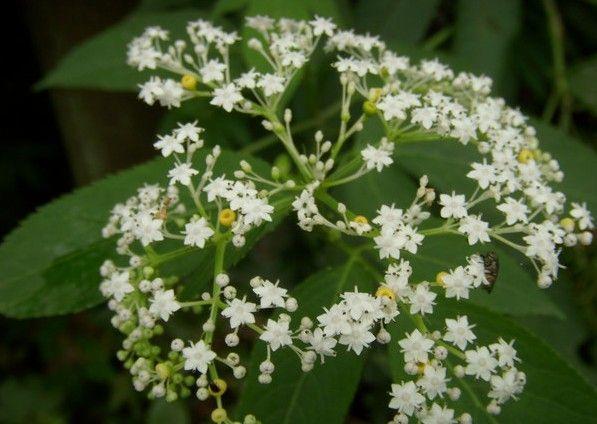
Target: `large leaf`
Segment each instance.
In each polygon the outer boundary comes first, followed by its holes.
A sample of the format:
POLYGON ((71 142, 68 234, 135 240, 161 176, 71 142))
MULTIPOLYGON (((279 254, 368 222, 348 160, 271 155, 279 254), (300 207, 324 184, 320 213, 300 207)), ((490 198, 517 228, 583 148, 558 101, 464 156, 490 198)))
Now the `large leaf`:
POLYGON ((455 61, 464 69, 478 73, 483 73, 494 78, 497 91, 501 94, 512 92, 514 79, 507 58, 515 36, 519 30, 521 22, 521 6, 519 0, 459 0, 458 4, 453 51, 455 61))
MULTIPOLYGON (((444 318, 452 318, 458 315, 468 315, 469 322, 477 324, 474 330, 480 344, 493 343, 499 336, 507 340, 516 339, 515 346, 522 361, 518 367, 527 374, 527 384, 518 401, 511 401, 502 407, 502 413, 496 417, 489 416, 484 408, 489 402, 487 396, 488 384, 469 378, 461 380, 453 378, 451 385, 457 384, 462 390, 462 395, 456 406, 460 410, 466 410, 472 415, 474 423, 518 422, 539 423, 585 423, 592 422, 597 413, 597 392, 549 346, 513 321, 481 307, 462 302, 442 301, 427 322, 430 329, 444 329, 444 318)), ((395 341, 404 337, 404 333, 411 331, 414 327, 410 319, 402 315, 399 321, 389 327, 393 338, 389 351, 389 357, 395 381, 405 381, 411 377, 405 376, 403 370, 403 357, 395 341)), ((459 362, 451 359, 451 367, 459 362)))
POLYGON ((97 35, 75 48, 47 75, 36 85, 37 89, 61 88, 96 89, 114 91, 135 91, 138 84, 148 79, 156 71, 147 71, 139 72, 126 64, 126 58, 127 44, 135 37, 141 34, 147 26, 159 25, 171 31, 171 39, 185 38, 185 28, 188 21, 195 20, 202 16, 198 9, 184 9, 179 11, 154 13, 144 12, 134 13, 121 22, 97 35))
POLYGON ((570 88, 573 95, 577 98, 595 114, 597 115, 597 86, 595 83, 595 77, 597 74, 597 55, 596 55, 576 65, 570 72, 570 88))
MULTIPOLYGON (((14 317, 30 317, 62 314, 86 309, 103 301, 98 289, 100 280, 98 269, 104 259, 114 256, 115 241, 102 239, 101 230, 114 204, 124 200, 135 193, 136 188, 144 183, 165 183, 165 177, 172 160, 160 158, 103 180, 67 195, 43 207, 23 221, 19 227, 7 236, 0 248, 0 313, 14 317)), ((218 162, 215 172, 231 174, 241 159, 248 159, 258 171, 267 173, 268 165, 261 161, 235 153, 224 152, 218 162)), ((240 258, 261 233, 272 228, 275 223, 256 231, 249 238, 247 246, 229 257, 229 265, 240 258)), ((279 211, 276 217, 276 224, 280 220, 288 204, 287 199, 278 198, 279 211)), ((201 255, 210 255, 210 250, 189 256, 198 264, 201 255)), ((197 161, 202 161, 203 153, 197 155, 197 161)))
MULTIPOLYGON (((322 423, 331 424, 343 422, 359 382, 365 355, 357 356, 351 352, 341 352, 334 358, 327 358, 324 365, 317 364, 313 370, 307 373, 301 371, 299 362, 295 354, 287 349, 273 353, 276 370, 270 385, 262 385, 257 382, 259 364, 266 355, 263 343, 257 343, 252 356, 252 361, 236 415, 240 417, 249 413, 254 414, 265 424, 303 424, 322 423)), ((354 261, 349 260, 344 266, 318 272, 299 285, 293 294, 299 302, 299 309, 294 315, 298 317, 306 316, 313 317, 321 313, 323 306, 328 306, 335 302, 341 292, 353 289, 356 284, 361 291, 373 289, 372 280, 354 261)))

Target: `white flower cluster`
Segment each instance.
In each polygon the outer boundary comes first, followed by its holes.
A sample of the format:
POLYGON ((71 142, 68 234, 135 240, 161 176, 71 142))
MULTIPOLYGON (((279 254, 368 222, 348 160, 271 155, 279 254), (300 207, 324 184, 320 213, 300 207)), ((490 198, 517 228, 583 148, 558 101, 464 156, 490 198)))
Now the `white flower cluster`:
MULTIPOLYGON (((508 343, 501 339, 488 346, 477 346, 472 349, 464 350, 476 337, 466 316, 460 316, 455 319, 445 319, 446 330, 443 334, 438 331, 431 334, 423 334, 417 329, 405 334, 405 338, 398 341, 405 360, 404 372, 416 379, 391 385, 389 407, 398 411, 392 422, 399 423, 409 423, 409 417, 414 415, 421 423, 430 424, 455 422, 455 410, 449 407, 450 402, 457 402, 462 394, 457 382, 469 376, 489 383, 488 402, 486 409, 489 414, 498 415, 501 410, 501 405, 511 399, 516 399, 523 390, 526 383, 526 375, 515 367, 515 363, 519 360, 512 341, 508 343), (445 360, 451 352, 462 363, 454 366, 445 360), (447 377, 449 371, 454 378, 447 377), (454 346, 449 346, 446 341, 454 346)), ((464 424, 472 422, 472 417, 467 411, 457 416, 457 422, 464 424)))
MULTIPOLYGON (((254 181, 267 181, 255 173, 247 162, 241 162, 241 169, 234 173, 239 179, 228 179, 223 175, 214 178, 213 170, 221 153, 220 147, 216 146, 205 156, 205 169, 196 183, 194 179, 199 173, 193 162, 194 155, 204 145, 200 135, 203 130, 195 123, 181 125, 170 134, 159 137, 154 146, 159 149, 164 157, 174 156, 174 166, 168 171, 169 183, 166 189, 155 185, 146 185, 138 190, 138 194, 130 198, 124 203, 115 206, 107 226, 103 230, 103 236, 108 237, 118 234, 122 235, 118 241, 118 253, 131 255, 134 261, 139 259, 129 248, 132 243, 137 240, 144 246, 167 239, 181 239, 185 245, 203 248, 220 226, 230 227, 234 243, 238 248, 245 244, 245 235, 249 230, 272 220, 273 207, 268 204, 268 199, 275 191, 258 191, 254 181), (179 185, 187 188, 199 214, 189 214, 184 204, 179 202, 179 185)), ((287 186, 269 181, 279 191, 287 186)))
POLYGON ((129 265, 120 268, 108 261, 100 269, 105 279, 100 287, 115 314, 112 323, 126 335, 119 357, 131 371, 136 389, 151 387, 150 396, 170 399, 190 395, 190 386, 196 383, 198 399, 216 398, 218 406, 211 415, 214 423, 229 422, 221 401, 227 382, 218 376, 216 361, 229 367, 237 379, 247 372, 236 352, 224 356, 213 350, 213 339, 219 318, 227 319, 230 329, 223 339, 230 349, 240 344, 239 329, 246 328, 267 345, 267 356, 260 365, 259 382, 269 383, 275 370, 275 350, 291 349, 306 372, 342 347, 359 355, 375 341, 388 344, 392 339, 386 327, 400 313, 410 318, 417 328, 396 342, 404 355, 405 371, 415 379, 392 385, 390 408, 398 410, 393 422, 406 423, 412 416, 424 423, 471 423, 471 414, 453 408, 461 393, 456 384, 465 377, 489 382, 487 412, 498 415, 502 404, 522 393, 526 375, 515 367, 519 361, 512 341, 470 347, 477 339, 465 315, 445 320, 445 329, 426 329, 443 298, 468 299, 471 290, 483 286, 490 290, 497 277, 497 259, 486 253, 463 258, 464 265, 439 272, 434 281, 411 281, 413 269, 405 258, 416 254, 426 238, 450 234, 461 235, 472 245, 498 241, 525 254, 537 269, 539 287, 547 287, 558 277, 560 247, 592 243, 593 219, 584 203, 573 203, 566 217, 565 196, 550 185, 564 178, 556 160, 540 150, 535 131, 522 113, 507 106, 503 99, 490 97, 492 81, 487 77, 455 72, 435 59, 417 62, 391 52, 378 37, 339 30, 331 20, 317 16, 309 22, 256 16, 247 18, 246 24, 255 36, 246 42, 268 64, 268 72, 251 69, 233 77, 228 48, 240 38, 200 19, 187 25, 188 41, 174 40, 161 28, 151 27, 129 44, 128 63, 138 69, 161 69, 179 76, 175 79, 153 76, 140 87, 139 97, 148 103, 177 108, 185 100, 205 96, 213 106, 253 116, 282 143, 297 170, 291 181, 273 166, 270 179, 258 174, 243 160, 233 178, 213 175, 220 150, 217 146, 205 155, 205 171, 197 170, 193 155, 204 146, 196 123, 183 125, 154 144, 164 157, 174 157, 167 188, 147 184, 130 200, 116 206, 103 234, 107 237, 118 234, 117 252, 129 256, 129 265), (223 268, 227 241, 242 247, 247 231, 273 219, 272 195, 285 190, 297 190, 292 206, 302 230, 311 231, 317 226, 366 241, 351 253, 355 259, 361 251, 373 250, 387 271, 374 294, 354 290, 339 294, 339 301, 315 317, 290 318, 299 305, 280 284, 258 277, 251 279, 251 293, 240 296, 223 268), (410 205, 382 204, 372 219, 357 214, 330 194, 328 189, 347 184, 374 170, 380 172, 395 163, 394 153, 403 143, 432 140, 473 145, 480 155, 465 176, 477 182, 474 192, 437 193, 423 174, 410 205), (295 75, 307 62, 324 37, 326 50, 335 56, 332 66, 338 71, 341 91, 339 132, 336 137, 314 131, 312 153, 299 153, 293 131, 293 111, 279 105, 295 75), (160 277, 160 265, 190 250, 215 246, 213 290, 187 302, 179 301, 178 277, 160 277), (177 311, 207 312, 198 341, 173 340, 166 356, 151 339, 164 331, 158 321, 166 321, 177 311), (369 119, 380 119, 385 133, 379 140, 367 140, 354 155, 342 149, 369 119), (184 245, 178 250, 160 252, 160 241, 178 240, 184 245), (360 96, 361 114, 353 120, 354 106, 360 96), (436 204, 440 216, 432 217, 430 210, 436 204), (504 217, 493 223, 496 209, 504 217), (182 371, 199 372, 200 376, 183 375, 182 371), (271 309, 274 315, 259 317, 271 309))

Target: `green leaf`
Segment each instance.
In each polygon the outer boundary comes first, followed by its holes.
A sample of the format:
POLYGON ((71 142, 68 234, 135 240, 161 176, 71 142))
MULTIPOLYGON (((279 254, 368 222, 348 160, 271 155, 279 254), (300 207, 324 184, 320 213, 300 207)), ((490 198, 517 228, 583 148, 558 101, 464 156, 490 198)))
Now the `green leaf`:
POLYGON ((187 424, 191 422, 189 414, 188 405, 184 402, 180 401, 176 402, 167 402, 164 400, 157 400, 152 402, 148 412, 147 421, 148 424, 161 424, 167 422, 170 424, 187 424))
POLYGON ((188 21, 195 20, 203 16, 198 9, 185 9, 172 12, 149 13, 139 12, 131 15, 121 22, 97 35, 75 48, 59 62, 57 66, 36 85, 36 89, 61 88, 93 89, 113 91, 136 91, 137 85, 148 79, 150 75, 156 75, 155 71, 148 70, 140 72, 126 64, 126 58, 127 44, 135 37, 141 34, 147 26, 159 25, 171 31, 171 39, 186 38, 185 28, 188 21))
MULTIPOLYGON (((264 344, 258 341, 252 355, 252 360, 238 407, 236 416, 241 417, 248 413, 253 414, 265 424, 303 424, 322 423, 331 424, 343 422, 359 382, 364 361, 364 355, 358 356, 351 352, 340 352, 335 358, 327 358, 324 365, 317 364, 313 370, 307 373, 301 371, 299 362, 295 354, 287 349, 273 353, 273 361, 276 365, 272 383, 265 385, 258 384, 259 364, 266 356, 264 344)), ((310 277, 298 286, 293 293, 300 305, 295 317, 308 316, 312 318, 320 314, 323 306, 328 306, 336 302, 340 293, 358 286, 360 290, 372 290, 373 282, 353 260, 349 260, 344 266, 320 271, 310 277)))
POLYGON ((439 0, 361 0, 355 10, 355 25, 359 31, 371 33, 377 35, 392 48, 398 48, 405 44, 414 44, 422 40, 432 20, 436 14, 439 4, 439 0))
POLYGON ((521 6, 519 0, 459 0, 457 9, 453 50, 454 58, 459 67, 477 73, 483 73, 494 78, 497 92, 504 94, 504 92, 511 93, 513 88, 514 75, 510 70, 509 64, 507 59, 515 37, 521 26, 521 6))
MULTIPOLYGON (((137 187, 145 183, 166 183, 166 174, 172 163, 170 159, 159 158, 75 191, 41 208, 22 222, 20 226, 7 236, 0 248, 0 267, 3 271, 0 277, 0 313, 19 318, 55 315, 78 311, 100 304, 103 300, 98 288, 100 278, 98 270, 104 259, 115 257, 115 241, 103 239, 100 234, 113 205, 124 200, 135 193, 137 187)), ((248 160, 258 172, 267 173, 268 165, 261 161, 244 155, 223 151, 214 172, 231 174, 242 158, 248 160)), ((280 207, 274 223, 249 234, 247 246, 231 255, 229 264, 235 263, 259 237, 278 223, 287 209, 289 199, 282 196, 277 199, 280 207)), ((202 255, 210 256, 208 248, 205 252, 199 252, 181 260, 186 261, 193 260, 198 264, 202 255)), ((197 157, 198 164, 203 159, 206 152, 202 151, 197 157)))
POLYGON ((597 115, 597 86, 595 83, 595 79, 597 75, 597 55, 595 55, 590 58, 576 65, 571 69, 569 79, 570 89, 573 95, 592 111, 593 114, 597 115))
MULTIPOLYGON (((518 422, 539 423, 590 423, 597 414, 597 392, 549 346, 512 320, 491 312, 484 308, 464 302, 442 301, 427 321, 429 329, 444 329, 444 318, 452 318, 458 315, 468 315, 470 323, 477 324, 474 330, 480 344, 492 343, 501 337, 508 341, 515 338, 515 346, 522 361, 517 367, 527 374, 527 384, 518 401, 510 401, 503 406, 501 414, 496 417, 489 416, 484 409, 490 399, 486 396, 489 387, 487 383, 468 378, 460 380, 452 376, 453 382, 459 385, 462 391, 461 397, 457 403, 450 405, 458 408, 457 413, 467 411, 472 415, 474 423, 518 422)), ((389 358, 395 382, 413 378, 403 374, 403 358, 396 341, 404 337, 404 332, 409 332, 415 327, 407 316, 400 316, 398 322, 390 326, 389 330, 393 337, 389 351, 389 358)), ((451 359, 451 366, 456 365, 459 361, 451 359)))

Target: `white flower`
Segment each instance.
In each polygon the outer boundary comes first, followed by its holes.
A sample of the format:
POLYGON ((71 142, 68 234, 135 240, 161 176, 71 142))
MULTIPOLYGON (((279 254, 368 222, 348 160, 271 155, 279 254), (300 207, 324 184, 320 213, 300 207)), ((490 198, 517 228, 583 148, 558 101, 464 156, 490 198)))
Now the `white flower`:
POLYGON ((214 233, 206 219, 202 217, 198 219, 193 220, 185 225, 185 229, 182 233, 186 235, 184 241, 184 245, 196 246, 200 248, 204 248, 206 242, 214 233))
POLYGON ((179 107, 184 93, 184 91, 180 83, 171 79, 166 79, 163 83, 161 87, 161 94, 157 95, 156 97, 159 102, 161 106, 166 106, 169 110, 172 106, 179 107))
POLYGON ((512 225, 519 221, 525 224, 528 220, 527 215, 529 210, 526 204, 521 200, 516 200, 510 197, 505 199, 505 202, 497 206, 497 209, 506 214, 506 221, 507 225, 512 225))
POLYGON ((210 181, 203 189, 207 194, 207 198, 208 202, 214 201, 216 197, 226 198, 229 190, 232 184, 231 180, 226 180, 224 176, 220 176, 210 181))
POLYGON ((424 236, 418 233, 414 228, 409 225, 405 225, 398 228, 395 234, 402 248, 413 254, 417 253, 418 247, 423 242, 424 236))
POLYGON ((188 139, 194 142, 199 142, 200 139, 199 136, 204 130, 203 128, 197 126, 197 121, 193 121, 195 122, 182 124, 179 123, 177 128, 173 131, 177 138, 181 141, 188 139))
POLYGON ((574 218, 578 220, 578 225, 580 230, 592 229, 594 228, 591 214, 587 207, 585 202, 581 204, 573 202, 572 205, 573 209, 570 211, 570 215, 574 218))
POLYGON ((191 184, 191 177, 198 174, 197 170, 192 168, 190 164, 186 163, 177 164, 173 169, 169 170, 168 175, 170 179, 170 185, 173 185, 179 182, 183 185, 187 186, 191 184))
POLYGON ((424 372, 422 378, 417 381, 417 385, 421 387, 429 399, 432 400, 437 396, 443 397, 443 394, 447 389, 446 383, 450 380, 446 378, 446 368, 438 366, 425 365, 424 372))
POLYGON ((203 340, 196 343, 190 342, 190 347, 185 347, 182 351, 184 359, 185 357, 184 370, 196 370, 203 374, 207 373, 208 366, 217 356, 203 340))
POLYGON ((380 208, 377 212, 379 214, 371 221, 374 223, 379 225, 384 229, 388 229, 392 231, 396 230, 400 226, 404 224, 403 219, 403 210, 395 208, 393 204, 391 206, 383 205, 380 208))
POLYGON ((258 337, 270 345, 272 351, 276 351, 280 347, 292 344, 291 333, 289 329, 289 321, 275 321, 269 318, 264 332, 258 337))
POLYGON ((309 22, 313 29, 313 35, 318 36, 325 34, 330 37, 333 35, 336 26, 331 19, 322 17, 315 15, 314 19, 309 22))
POLYGON ((466 201, 464 195, 458 195, 453 192, 452 191, 452 195, 444 194, 440 194, 439 204, 443 206, 440 212, 441 218, 448 218, 452 217, 458 219, 462 218, 467 216, 466 201))
POLYGON ((445 319, 447 330, 443 337, 443 340, 452 343, 460 349, 464 350, 468 343, 472 343, 476 338, 475 334, 471 331, 474 325, 469 325, 467 316, 459 316, 455 319, 445 319))
POLYGON ((438 110, 434 107, 420 107, 422 108, 417 108, 412 111, 411 122, 415 123, 419 123, 425 129, 429 130, 433 125, 436 120, 438 115, 438 110))
POLYGON ((321 328, 316 328, 313 332, 309 340, 310 347, 307 349, 312 350, 320 356, 322 361, 324 356, 335 356, 335 351, 333 350, 337 343, 336 339, 327 335, 321 328))
POLYGON ((469 245, 473 245, 479 242, 489 242, 490 238, 488 232, 489 226, 487 222, 483 221, 477 216, 473 215, 469 215, 461 220, 459 225, 458 231, 468 236, 468 241, 469 245))
POLYGON ((352 292, 348 291, 342 294, 341 297, 344 301, 349 315, 354 321, 361 320, 364 314, 371 314, 379 308, 379 305, 376 298, 367 293, 358 292, 358 288, 356 286, 352 292))
POLYGON ((329 336, 350 332, 350 323, 348 319, 348 313, 343 305, 335 304, 328 309, 324 308, 325 313, 318 316, 317 319, 320 324, 323 328, 324 333, 329 336))
POLYGON ((489 381, 491 376, 498 364, 498 362, 491 354, 487 347, 483 346, 478 348, 475 350, 469 350, 465 352, 465 354, 467 365, 465 369, 465 374, 474 376, 478 379, 480 378, 486 381, 489 381))
POLYGON ((210 104, 221 107, 228 112, 231 112, 234 107, 234 105, 238 103, 243 100, 243 96, 241 95, 238 87, 235 84, 231 83, 227 85, 219 88, 215 88, 213 93, 214 97, 210 102, 210 104))
POLYGON ((472 163, 473 170, 468 173, 467 177, 477 180, 480 188, 485 189, 496 181, 496 170, 494 166, 490 164, 488 165, 484 159, 482 164, 478 163, 472 163))
POLYGON ((355 322, 351 325, 349 330, 341 335, 338 342, 343 345, 347 345, 349 351, 352 349, 358 356, 362 351, 364 347, 369 347, 369 343, 373 342, 376 338, 369 330, 370 327, 364 323, 355 322))
POLYGON ((499 403, 503 403, 512 398, 516 399, 516 395, 522 392, 524 385, 518 380, 518 371, 514 368, 513 368, 506 371, 502 376, 496 375, 491 376, 491 390, 488 394, 489 398, 494 398, 499 403))
POLYGON ((134 291, 133 287, 129 281, 130 277, 128 272, 125 271, 120 273, 116 272, 112 274, 109 280, 107 280, 106 288, 108 295, 112 295, 116 301, 121 302, 125 295, 134 291))
POLYGON ((424 396, 419 393, 416 386, 413 381, 407 381, 409 382, 398 384, 392 384, 391 387, 392 391, 390 392, 391 398, 389 405, 390 408, 399 410, 398 412, 411 416, 414 412, 425 400, 424 396))
POLYGON ((263 92, 266 97, 269 97, 275 94, 283 92, 285 87, 285 79, 280 76, 272 74, 263 74, 257 83, 257 87, 263 88, 263 92))
POLYGON ((410 308, 410 313, 413 314, 419 313, 423 315, 427 313, 433 313, 433 305, 435 305, 434 299, 437 297, 437 294, 429 290, 428 284, 422 283, 417 285, 416 289, 412 292, 410 294, 408 298, 411 305, 410 308))
POLYGON ((379 172, 381 172, 383 168, 393 164, 392 154, 394 145, 390 143, 384 138, 381 142, 380 146, 377 148, 368 144, 366 148, 361 151, 361 155, 368 170, 375 169, 379 172))
POLYGON ((203 82, 208 83, 213 81, 220 82, 224 80, 224 72, 226 69, 226 65, 216 60, 209 60, 200 70, 200 72, 203 82))
POLYGON ((285 307, 285 302, 284 298, 287 297, 287 290, 278 286, 278 281, 274 284, 269 281, 265 280, 262 284, 254 288, 253 291, 259 296, 260 300, 260 308, 281 307, 285 307))
POLYGON ((458 301, 460 298, 469 299, 469 290, 473 288, 473 279, 462 266, 460 266, 443 277, 443 285, 446 291, 445 296, 447 298, 451 298, 455 297, 458 301))
POLYGON ((253 224, 256 225, 260 225, 264 221, 272 222, 271 215, 274 209, 271 205, 268 204, 266 199, 256 198, 249 198, 244 200, 242 204, 241 211, 244 215, 244 220, 245 224, 249 225, 253 224))
POLYGON ((435 403, 433 403, 431 407, 426 414, 421 417, 421 424, 451 424, 456 422, 454 419, 454 410, 449 408, 446 406, 441 406, 435 403))
POLYGON ((168 321, 170 315, 180 309, 181 307, 176 298, 173 290, 160 290, 155 292, 153 298, 149 300, 151 304, 149 310, 152 313, 160 317, 163 321, 168 321))
POLYGON ((255 323, 255 319, 254 314, 257 309, 255 304, 250 302, 246 302, 244 297, 242 300, 236 298, 228 302, 228 306, 221 312, 221 315, 229 319, 231 328, 236 328, 242 325, 255 323))
POLYGON ((256 80, 258 75, 253 68, 247 72, 243 73, 240 77, 235 80, 236 84, 240 87, 244 88, 253 89, 256 87, 256 80))
POLYGON ((158 136, 158 141, 154 143, 154 147, 160 150, 163 156, 166 157, 170 156, 173 152, 176 153, 184 153, 183 141, 172 135, 166 135, 164 136, 158 136))
POLYGON ((502 338, 498 338, 498 343, 491 344, 489 347, 490 351, 497 353, 498 357, 498 365, 501 367, 506 367, 504 366, 512 367, 516 361, 520 361, 517 355, 517 351, 513 348, 514 340, 511 340, 510 343, 506 343, 502 338))
POLYGON ((149 245, 151 242, 163 240, 163 235, 161 229, 163 221, 158 219, 154 219, 152 215, 148 213, 142 213, 137 216, 133 232, 134 234, 141 242, 145 246, 149 245))
POLYGON ((397 238, 393 229, 382 228, 379 236, 374 237, 375 246, 379 251, 380 259, 384 259, 390 257, 396 259, 400 259, 400 249, 402 246, 399 239, 397 238))
POLYGON ((428 353, 434 344, 433 340, 427 338, 420 333, 418 329, 416 329, 410 334, 406 333, 406 338, 399 341, 398 343, 404 355, 405 362, 416 362, 427 363, 428 357, 428 353))

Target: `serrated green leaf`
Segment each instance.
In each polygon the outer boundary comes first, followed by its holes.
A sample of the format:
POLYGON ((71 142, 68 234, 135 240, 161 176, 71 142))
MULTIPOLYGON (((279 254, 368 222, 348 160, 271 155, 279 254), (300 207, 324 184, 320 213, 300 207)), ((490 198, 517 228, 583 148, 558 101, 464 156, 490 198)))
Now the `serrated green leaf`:
POLYGON ((139 12, 131 15, 121 22, 97 35, 75 48, 59 62, 57 66, 36 85, 36 89, 63 88, 93 89, 113 91, 136 91, 137 85, 148 79, 150 75, 155 75, 156 71, 147 71, 139 72, 126 64, 126 58, 127 44, 135 37, 141 34, 147 26, 159 25, 171 31, 171 39, 184 38, 185 34, 186 22, 202 17, 202 13, 197 9, 185 9, 171 12, 139 12))
MULTIPOLYGON (((491 416, 484 410, 489 401, 487 394, 489 387, 487 383, 469 378, 459 380, 452 376, 453 381, 449 385, 458 385, 463 392, 457 403, 447 403, 459 412, 467 411, 471 414, 475 423, 518 422, 539 423, 590 423, 597 414, 597 394, 594 388, 590 385, 554 351, 549 346, 512 320, 491 312, 485 308, 467 303, 442 300, 437 306, 433 314, 426 320, 429 329, 444 329, 444 318, 453 318, 459 315, 467 315, 470 323, 476 324, 474 330, 479 344, 489 344, 501 337, 508 341, 515 338, 515 346, 522 361, 517 367, 527 374, 527 384, 518 401, 511 401, 503 405, 501 414, 496 417, 491 416)), ((413 378, 404 374, 403 355, 399 352, 400 348, 395 341, 403 338, 405 332, 410 332, 414 327, 408 317, 400 316, 398 322, 390 326, 389 330, 394 338, 388 353, 395 381, 405 381, 413 378)), ((455 366, 459 361, 451 358, 450 365, 455 366)))
MULTIPOLYGON (((172 160, 159 158, 75 191, 41 208, 22 222, 20 226, 8 235, 0 247, 0 268, 3 272, 0 278, 0 313, 19 318, 55 315, 78 311, 91 307, 103 301, 98 289, 100 278, 97 269, 105 259, 114 257, 115 241, 101 238, 101 231, 113 205, 124 200, 135 193, 136 189, 144 183, 165 183, 167 172, 171 165, 172 160)), ((231 174, 242 158, 248 160, 258 172, 267 172, 268 165, 259 160, 235 153, 223 151, 214 172, 231 174)), ((229 264, 235 263, 261 235, 272 228, 284 216, 288 203, 288 198, 281 196, 276 201, 280 202, 275 223, 256 230, 253 235, 249 234, 247 246, 229 257, 229 264)), ((208 250, 180 260, 195 260, 198 264, 202 255, 210 255, 208 250)), ((200 152, 197 156, 197 161, 202 161, 206 152, 200 152)))
MULTIPOLYGON (((240 417, 250 413, 255 415, 265 424, 303 424, 322 423, 331 424, 343 422, 359 382, 365 355, 357 356, 351 352, 340 352, 335 358, 327 358, 324 365, 317 364, 313 370, 307 373, 301 371, 300 364, 295 354, 287 349, 273 353, 276 368, 272 383, 265 385, 258 384, 259 364, 266 355, 263 343, 259 342, 254 349, 245 387, 241 396, 236 415, 240 417)), ((372 290, 374 280, 350 259, 344 266, 320 271, 310 277, 298 286, 293 293, 300 304, 295 316, 300 317, 305 316, 314 317, 321 313, 322 307, 330 305, 337 301, 339 294, 356 286, 361 290, 372 290)))

